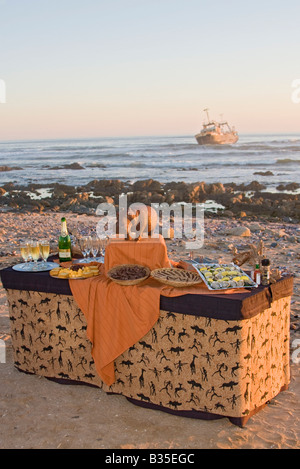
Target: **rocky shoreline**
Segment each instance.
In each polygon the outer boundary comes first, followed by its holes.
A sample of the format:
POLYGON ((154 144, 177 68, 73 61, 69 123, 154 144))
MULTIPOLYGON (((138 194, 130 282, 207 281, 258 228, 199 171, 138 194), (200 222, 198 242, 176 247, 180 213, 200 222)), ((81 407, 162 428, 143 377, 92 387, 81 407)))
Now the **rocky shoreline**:
POLYGON ((108 202, 118 205, 120 194, 127 194, 129 204, 136 202, 148 204, 154 203, 158 204, 165 203, 171 204, 176 202, 195 203, 208 203, 213 201, 215 208, 211 210, 207 209, 212 216, 216 213, 226 217, 241 217, 264 218, 275 221, 280 220, 287 222, 298 223, 300 219, 300 183, 279 184, 275 191, 268 190, 267 186, 256 181, 246 184, 224 183, 207 183, 203 182, 195 183, 176 182, 164 183, 151 179, 137 181, 133 183, 126 182, 116 179, 91 180, 85 185, 75 186, 56 183, 51 186, 47 184, 31 184, 24 186, 10 182, 0 187, 0 212, 57 212, 62 211, 79 214, 94 215, 99 203, 108 202))

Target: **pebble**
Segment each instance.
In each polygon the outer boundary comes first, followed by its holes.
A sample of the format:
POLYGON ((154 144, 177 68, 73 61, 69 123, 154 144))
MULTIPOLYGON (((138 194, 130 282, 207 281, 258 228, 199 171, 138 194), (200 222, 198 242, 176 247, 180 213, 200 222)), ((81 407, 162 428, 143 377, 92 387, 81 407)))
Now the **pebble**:
POLYGON ((227 233, 228 235, 235 236, 247 237, 251 236, 251 232, 249 228, 241 226, 230 229, 227 233))

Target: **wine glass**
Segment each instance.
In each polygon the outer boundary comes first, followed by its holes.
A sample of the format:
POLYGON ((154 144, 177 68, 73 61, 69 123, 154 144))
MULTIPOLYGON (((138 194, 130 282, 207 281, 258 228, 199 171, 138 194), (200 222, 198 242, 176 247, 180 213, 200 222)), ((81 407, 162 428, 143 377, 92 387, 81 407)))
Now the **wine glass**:
POLYGON ((90 236, 86 236, 85 245, 85 250, 87 258, 91 257, 90 256, 90 255, 92 248, 91 238, 90 236))
POLYGON ((31 255, 28 241, 27 241, 20 243, 20 250, 21 256, 23 259, 25 263, 24 270, 29 270, 30 268, 30 266, 28 262, 31 258, 31 255))
POLYGON ((50 243, 48 239, 42 239, 39 244, 40 246, 40 251, 44 266, 46 266, 47 260, 49 256, 50 252, 50 243))
POLYGON ((34 262, 33 265, 33 270, 37 270, 38 266, 38 264, 37 262, 40 257, 40 249, 39 242, 34 240, 31 240, 29 245, 30 249, 31 256, 34 262))
POLYGON ((98 253, 100 248, 100 241, 98 237, 94 236, 91 240, 91 250, 93 258, 96 259, 98 253))
POLYGON ((81 251, 83 255, 84 259, 86 259, 86 262, 89 262, 88 258, 90 254, 91 250, 91 238, 88 236, 84 236, 79 239, 79 243, 81 251))
POLYGON ((100 250, 101 256, 105 257, 105 250, 108 242, 109 236, 106 234, 102 234, 99 239, 100 239, 101 248, 100 250))
POLYGON ((86 253, 84 248, 85 246, 85 241, 84 237, 81 236, 78 241, 79 243, 79 247, 84 258, 86 257, 86 253))
POLYGON ((196 231, 193 227, 190 232, 186 235, 185 248, 188 252, 188 258, 190 262, 193 262, 194 256, 194 250, 198 249, 198 247, 197 243, 195 239, 196 231))

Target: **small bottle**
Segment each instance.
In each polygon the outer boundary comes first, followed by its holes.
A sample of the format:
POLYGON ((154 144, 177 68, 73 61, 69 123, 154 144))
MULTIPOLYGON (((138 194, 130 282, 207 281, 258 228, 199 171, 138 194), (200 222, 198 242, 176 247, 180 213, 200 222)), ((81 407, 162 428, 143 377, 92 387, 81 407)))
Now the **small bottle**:
POLYGON ((59 239, 58 245, 59 255, 59 261, 62 262, 70 261, 72 260, 71 253, 71 241, 70 237, 68 233, 66 219, 63 217, 61 220, 61 233, 59 239))
POLYGON ((262 285, 269 285, 270 283, 270 263, 269 259, 264 258, 261 262, 261 275, 262 285))
POLYGON ((261 284, 261 272, 259 267, 259 263, 258 265, 257 263, 255 269, 253 273, 253 278, 254 282, 256 282, 258 286, 259 285, 261 284))

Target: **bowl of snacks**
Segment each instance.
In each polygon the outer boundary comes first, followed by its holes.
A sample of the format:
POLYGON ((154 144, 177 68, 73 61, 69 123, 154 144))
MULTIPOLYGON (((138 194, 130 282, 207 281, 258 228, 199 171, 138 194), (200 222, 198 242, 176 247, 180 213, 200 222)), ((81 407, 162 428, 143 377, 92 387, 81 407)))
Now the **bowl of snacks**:
POLYGON ((114 282, 121 285, 125 286, 136 285, 142 282, 148 278, 150 274, 150 270, 148 267, 136 264, 121 264, 123 265, 118 265, 110 269, 107 273, 108 278, 114 282))

